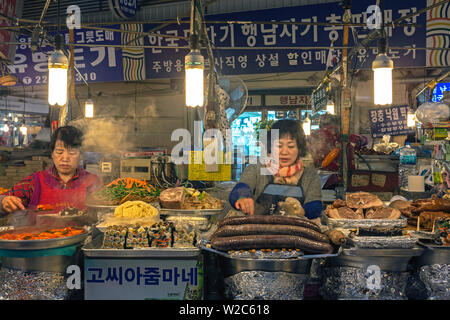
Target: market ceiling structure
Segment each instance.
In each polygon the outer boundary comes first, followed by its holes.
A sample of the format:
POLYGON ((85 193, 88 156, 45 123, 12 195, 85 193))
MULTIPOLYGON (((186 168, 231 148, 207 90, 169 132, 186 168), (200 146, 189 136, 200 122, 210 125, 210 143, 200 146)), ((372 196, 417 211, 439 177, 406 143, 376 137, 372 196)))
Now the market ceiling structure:
MULTIPOLYGON (((54 1, 47 0, 31 1, 25 0, 26 9, 22 19, 4 16, 1 18, 11 20, 15 24, 8 30, 22 34, 32 35, 38 26, 43 29, 39 39, 47 38, 52 44, 52 39, 48 36, 48 32, 56 27, 55 23, 56 7, 54 1)), ((313 88, 326 78, 331 76, 339 70, 339 66, 329 72, 309 72, 254 75, 245 75, 239 76, 247 83, 249 90, 264 89, 269 80, 273 86, 273 80, 277 79, 276 85, 280 87, 308 87, 313 88)), ((179 86, 176 80, 166 79, 160 80, 146 80, 140 85, 152 89, 147 92, 157 94, 164 94, 178 92, 179 86)), ((114 94, 130 94, 135 91, 136 83, 125 83, 116 84, 110 83, 104 84, 100 83, 88 84, 97 93, 108 91, 105 87, 114 87, 114 94)), ((417 78, 417 82, 430 81, 442 74, 442 70, 434 69, 424 70, 408 70, 410 76, 417 78)), ((93 12, 108 5, 106 0, 92 1, 85 0, 76 2, 85 13, 93 12)), ((442 0, 432 5, 421 9, 414 13, 392 22, 395 26, 413 25, 405 24, 404 20, 414 15, 422 14, 431 8, 450 2, 450 0, 442 0)), ((25 88, 27 97, 40 98, 46 99, 46 89, 41 86, 25 88)), ((138 5, 145 6, 182 2, 173 0, 140 0, 138 5)), ((83 28, 92 28, 100 30, 107 28, 101 26, 105 22, 91 22, 82 25, 83 28)), ((316 25, 340 25, 352 27, 360 27, 360 24, 348 23, 337 23, 317 22, 316 25)), ((302 22, 285 22, 251 21, 253 23, 268 24, 272 23, 283 24, 302 24, 302 22)), ((23 88, 12 87, 8 92, 12 94, 22 95, 23 88)), ((351 55, 361 43, 354 47, 343 47, 335 46, 336 49, 342 48, 350 50, 351 55)), ((60 5, 67 5, 74 2, 69 0, 60 0, 60 5)), ((208 24, 223 23, 225 21, 204 21, 208 24)), ((138 38, 152 33, 139 33, 134 32, 138 38)), ((184 19, 177 19, 181 23, 189 23, 188 17, 184 19)), ((228 23, 238 24, 250 21, 228 21, 228 23)), ((402 70, 395 69, 398 78, 403 74, 402 70)), ((77 91, 84 92, 83 85, 77 85, 77 91)), ((216 1, 203 2, 204 7, 216 1)), ((226 49, 220 47, 216 50, 226 49)), ((124 22, 117 21, 113 24, 124 22)), ((134 23, 144 23, 138 21, 134 23)), ((362 44, 366 46, 371 44, 362 44)), ((271 49, 266 47, 263 49, 271 49)))

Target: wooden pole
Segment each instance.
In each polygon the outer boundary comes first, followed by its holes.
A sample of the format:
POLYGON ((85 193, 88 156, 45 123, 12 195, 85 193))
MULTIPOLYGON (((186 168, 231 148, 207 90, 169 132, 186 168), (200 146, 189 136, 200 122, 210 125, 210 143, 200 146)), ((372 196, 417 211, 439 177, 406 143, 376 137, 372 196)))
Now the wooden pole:
MULTIPOLYGON (((344 186, 345 190, 347 190, 348 180, 348 162, 347 147, 349 139, 350 130, 351 108, 351 94, 350 89, 348 86, 348 51, 345 47, 342 52, 341 95, 341 126, 342 152, 342 174, 344 186)), ((349 33, 349 27, 344 25, 343 34, 343 46, 347 47, 348 43, 349 33)), ((350 7, 345 7, 345 12, 343 18, 343 23, 350 22, 351 16, 350 7)))
POLYGON ((71 44, 69 47, 70 56, 69 59, 70 81, 70 101, 74 101, 75 97, 75 78, 74 57, 74 45, 73 47, 74 39, 74 31, 73 29, 69 29, 69 41, 71 44))

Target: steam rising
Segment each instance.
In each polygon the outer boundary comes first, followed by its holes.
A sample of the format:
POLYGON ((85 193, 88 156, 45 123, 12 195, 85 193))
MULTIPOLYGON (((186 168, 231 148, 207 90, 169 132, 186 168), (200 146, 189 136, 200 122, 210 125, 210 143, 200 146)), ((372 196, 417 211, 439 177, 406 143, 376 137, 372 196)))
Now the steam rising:
POLYGON ((83 132, 83 141, 82 145, 84 151, 98 152, 108 154, 114 154, 133 149, 133 143, 128 139, 130 130, 133 129, 126 126, 130 126, 130 121, 110 119, 93 119, 87 122, 84 118, 74 121, 70 124, 77 127, 83 132))

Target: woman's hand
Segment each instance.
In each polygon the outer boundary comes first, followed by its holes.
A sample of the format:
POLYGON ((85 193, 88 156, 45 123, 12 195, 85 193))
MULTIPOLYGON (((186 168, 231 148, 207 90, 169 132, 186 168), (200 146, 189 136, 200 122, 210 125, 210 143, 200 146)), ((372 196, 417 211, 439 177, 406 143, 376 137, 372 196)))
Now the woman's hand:
POLYGON ((22 201, 19 197, 13 196, 5 196, 2 200, 2 204, 3 208, 6 212, 11 213, 16 211, 20 209, 21 210, 25 210, 25 208, 23 204, 22 205, 22 201))
POLYGON ((254 213, 254 200, 251 198, 242 198, 244 199, 240 199, 235 203, 235 207, 239 210, 246 214, 253 215, 254 213))

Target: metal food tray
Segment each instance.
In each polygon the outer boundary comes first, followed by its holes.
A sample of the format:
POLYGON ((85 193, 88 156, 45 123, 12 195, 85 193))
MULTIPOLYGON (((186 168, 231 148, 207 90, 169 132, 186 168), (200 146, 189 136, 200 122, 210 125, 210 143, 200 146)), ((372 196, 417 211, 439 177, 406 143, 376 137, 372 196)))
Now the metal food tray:
POLYGON ((195 258, 199 256, 201 252, 199 248, 195 247, 183 248, 154 248, 132 249, 101 249, 103 236, 98 236, 90 242, 83 246, 82 250, 85 256, 89 258, 160 258, 195 258))
POLYGON ((218 215, 222 213, 224 208, 216 209, 165 209, 161 208, 160 210, 159 208, 160 214, 161 215, 176 215, 193 216, 191 215, 198 216, 211 216, 218 215))
POLYGON ((414 247, 418 240, 417 238, 413 238, 408 236, 394 236, 390 237, 376 236, 363 236, 357 237, 349 238, 349 242, 353 244, 359 248, 370 248, 381 249, 396 248, 409 249, 414 247))
POLYGON ((233 257, 227 253, 203 246, 201 250, 209 251, 217 254, 221 270, 224 277, 226 277, 245 271, 283 272, 298 274, 309 274, 312 261, 312 259, 318 259, 322 258, 335 257, 339 255, 341 248, 337 253, 329 254, 305 255, 292 258, 284 258, 276 259, 272 258, 268 259, 260 258, 247 258, 233 257))
MULTIPOLYGON (((0 239, 0 249, 11 250, 36 250, 49 249, 63 247, 83 242, 91 232, 87 230, 83 233, 78 235, 67 237, 51 239, 35 240, 6 240, 0 239)), ((12 231, 5 231, 0 233, 0 235, 7 233, 12 231)), ((21 228, 14 229, 20 234, 21 228)))
POLYGON ((342 247, 340 247, 336 253, 326 254, 315 254, 305 255, 302 251, 302 254, 293 258, 277 258, 275 259, 271 258, 267 259, 261 258, 250 258, 252 257, 244 258, 238 257, 231 255, 227 252, 220 251, 212 248, 205 245, 201 245, 200 248, 203 250, 211 252, 230 259, 259 260, 257 261, 268 260, 303 260, 316 259, 334 257, 339 255, 341 251, 342 247))
POLYGON ((398 227, 402 228, 407 226, 407 219, 403 217, 394 220, 390 219, 337 219, 329 218, 324 212, 322 215, 322 220, 324 224, 331 228, 338 228, 349 229, 361 227, 365 228, 382 227, 386 228, 391 227, 391 228, 398 227))
MULTIPOLYGON (((115 205, 109 204, 103 204, 97 203, 97 204, 85 202, 85 206, 89 208, 102 209, 113 209, 117 208, 120 204, 115 205)), ((152 203, 147 203, 153 206, 157 209, 159 210, 160 208, 159 203, 154 202, 152 203)))
POLYGON ((348 246, 342 248, 341 255, 346 256, 352 256, 375 257, 403 257, 418 256, 423 253, 424 249, 416 245, 410 249, 394 248, 379 249, 371 248, 364 248, 346 247, 348 246))
POLYGON ((382 271, 401 272, 407 272, 409 261, 413 258, 422 255, 425 250, 417 245, 409 249, 400 248, 386 249, 362 248, 349 248, 347 247, 343 248, 339 256, 330 258, 326 262, 328 266, 337 267, 350 267, 367 269, 366 268, 371 265, 377 265, 382 271))
POLYGON ((418 244, 422 246, 426 249, 423 255, 418 258, 417 264, 420 266, 430 265, 437 264, 450 264, 450 246, 446 246, 428 243, 419 240, 418 244))
POLYGON ((85 203, 85 206, 89 208, 102 209, 114 209, 118 207, 120 205, 111 205, 101 204, 97 204, 85 203))

